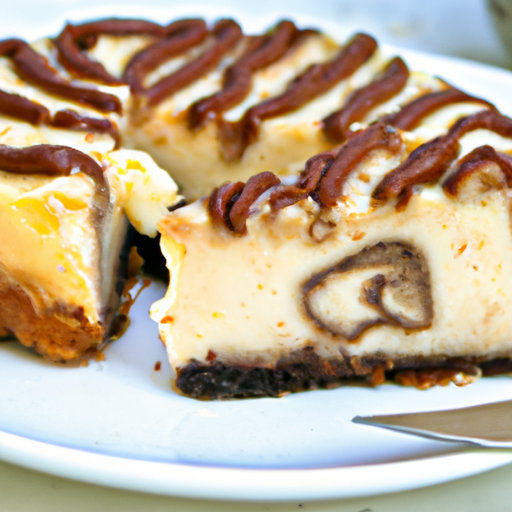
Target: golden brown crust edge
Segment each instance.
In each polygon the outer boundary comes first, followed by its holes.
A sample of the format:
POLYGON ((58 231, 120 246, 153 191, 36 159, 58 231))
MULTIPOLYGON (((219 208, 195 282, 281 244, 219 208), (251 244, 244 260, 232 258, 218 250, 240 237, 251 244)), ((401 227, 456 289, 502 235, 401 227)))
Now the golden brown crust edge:
POLYGON ((83 308, 79 307, 72 308, 57 304, 44 312, 37 312, 27 293, 20 287, 12 284, 5 274, 0 273, 0 302, 2 306, 0 310, 0 330, 4 329, 10 332, 24 345, 31 348, 49 360, 62 363, 70 361, 76 362, 93 356, 100 351, 107 338, 106 326, 101 323, 91 323, 84 315, 83 308))

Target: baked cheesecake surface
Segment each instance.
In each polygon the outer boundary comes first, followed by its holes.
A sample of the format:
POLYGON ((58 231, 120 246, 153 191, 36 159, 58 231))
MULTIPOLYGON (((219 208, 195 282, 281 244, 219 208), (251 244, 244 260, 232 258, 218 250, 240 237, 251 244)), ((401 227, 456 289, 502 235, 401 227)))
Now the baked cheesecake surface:
MULTIPOLYGON (((281 178, 297 175, 311 155, 337 147, 354 132, 382 117, 393 114, 405 103, 427 96, 423 109, 434 111, 440 106, 455 103, 469 114, 481 108, 485 101, 465 94, 439 79, 410 70, 400 58, 389 59, 382 55, 375 40, 367 34, 357 34, 341 45, 316 30, 300 28, 285 19, 261 34, 245 34, 235 21, 225 18, 211 24, 199 19, 184 19, 161 25, 141 20, 106 19, 77 25, 68 25, 54 38, 40 40, 30 46, 60 77, 55 81, 45 75, 45 88, 63 97, 78 99, 81 107, 75 110, 99 139, 107 140, 114 135, 124 146, 147 151, 172 175, 189 201, 208 195, 212 189, 225 181, 245 181, 253 175, 270 169, 281 178), (60 82, 65 79, 72 84, 94 84, 96 91, 71 91, 60 82), (103 112, 105 121, 90 120, 90 107, 103 112)), ((34 78, 25 68, 29 50, 22 47, 13 49, 10 65, 16 71, 6 92, 16 94, 19 78, 30 81, 34 78)), ((25 116, 40 126, 71 124, 75 129, 81 124, 76 115, 60 114, 56 116, 32 111, 25 116)), ((417 120, 413 111, 396 121, 402 129, 416 128, 417 120)), ((447 119, 430 122, 431 130, 443 130, 447 119)), ((44 105, 37 88, 25 97, 44 105)), ((0 110, 13 110, 0 98, 0 110)))
POLYGON ((489 108, 468 116, 455 116, 442 135, 426 141, 415 131, 406 132, 380 121, 352 136, 340 149, 312 157, 295 183, 285 185, 269 171, 253 177, 246 183, 228 183, 215 190, 211 196, 170 214, 160 223, 162 246, 172 277, 166 297, 152 307, 152 317, 158 321, 170 358, 177 371, 177 385, 184 393, 203 398, 269 395, 334 384, 354 378, 378 385, 387 373, 401 382, 421 386, 452 380, 460 384, 477 377, 487 362, 512 355, 511 298, 507 284, 512 277, 511 248, 512 120, 489 108))
MULTIPOLYGON (((341 45, 316 30, 304 29, 285 19, 263 34, 247 35, 234 20, 222 19, 210 25, 199 19, 177 20, 166 25, 139 20, 106 19, 65 27, 59 35, 29 44, 18 39, 0 40, 0 210, 9 244, 0 250, 3 292, 7 305, 0 314, 0 327, 54 361, 69 361, 95 352, 107 339, 119 302, 127 220, 141 233, 154 237, 158 220, 171 276, 169 292, 152 310, 178 375, 177 385, 189 395, 208 398, 276 394, 356 377, 378 384, 386 371, 437 366, 460 369, 472 378, 480 371, 476 364, 509 355, 507 275, 511 135, 510 121, 485 100, 470 95, 437 78, 410 70, 402 58, 382 55, 374 38, 360 33, 341 45), (180 199, 173 181, 142 149, 175 178, 187 200, 207 197, 166 216, 180 199)), ((442 379, 464 379, 448 372, 442 379)))

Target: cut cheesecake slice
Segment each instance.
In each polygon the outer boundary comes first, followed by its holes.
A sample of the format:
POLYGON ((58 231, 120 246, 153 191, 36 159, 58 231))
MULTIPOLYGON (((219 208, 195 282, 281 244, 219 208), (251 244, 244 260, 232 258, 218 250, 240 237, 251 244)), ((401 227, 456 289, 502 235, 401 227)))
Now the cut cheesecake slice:
POLYGON ((459 384, 471 381, 494 361, 512 358, 512 296, 508 284, 512 279, 511 191, 512 173, 512 121, 491 109, 458 119, 443 135, 427 142, 383 123, 376 123, 352 137, 338 150, 312 157, 296 183, 285 185, 272 173, 261 173, 244 183, 228 183, 215 190, 211 196, 172 213, 161 222, 162 246, 172 278, 166 297, 153 305, 150 315, 157 321, 177 376, 176 385, 183 393, 200 399, 277 395, 290 391, 334 385, 351 378, 377 385, 389 374, 400 382, 421 387, 452 381, 459 384))
POLYGON ((0 220, 2 224, 3 242, 0 251, 0 328, 49 359, 58 362, 73 362, 96 355, 110 337, 110 330, 118 310, 126 276, 129 245, 127 238, 128 218, 141 233, 154 236, 157 221, 177 199, 176 188, 169 176, 146 155, 136 151, 117 151, 102 155, 100 161, 70 147, 44 144, 21 148, 0 146, 0 220), (138 197, 134 200, 134 188, 138 197))
MULTIPOLYGON (((158 168, 149 155, 133 150, 104 151, 103 141, 89 143, 89 154, 72 147, 50 143, 62 136, 61 130, 37 131, 37 144, 32 144, 35 130, 30 126, 4 117, 0 122, 11 145, 0 145, 0 216, 4 236, 0 254, 0 327, 50 360, 60 362, 76 361, 96 354, 109 338, 111 326, 118 309, 126 275, 128 219, 142 234, 156 236, 156 223, 178 199, 176 186, 166 172, 158 168)), ((67 140, 78 139, 79 135, 71 132, 67 140)))
POLYGON ((108 339, 118 309, 126 275, 129 244, 127 237, 129 222, 142 234, 156 236, 156 224, 179 199, 175 183, 147 154, 134 150, 119 149, 123 105, 129 92, 126 85, 97 86, 85 80, 72 80, 59 64, 50 41, 45 39, 30 45, 18 39, 0 40, 0 216, 3 238, 0 250, 0 331, 17 339, 53 362, 75 362, 97 354, 108 339))

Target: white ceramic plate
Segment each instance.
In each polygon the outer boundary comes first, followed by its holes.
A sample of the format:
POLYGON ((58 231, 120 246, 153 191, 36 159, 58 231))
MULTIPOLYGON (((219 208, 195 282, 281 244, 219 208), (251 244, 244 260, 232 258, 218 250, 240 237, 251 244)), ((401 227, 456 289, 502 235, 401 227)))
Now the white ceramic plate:
MULTIPOLYGON (((447 387, 421 392, 392 385, 376 388, 350 387, 301 393, 278 399, 259 399, 221 402, 201 402, 178 395, 171 388, 172 373, 154 323, 146 315, 151 303, 163 294, 163 288, 154 285, 142 294, 133 311, 133 323, 126 335, 106 349, 106 361, 75 369, 53 367, 16 343, 0 343, 0 459, 69 478, 126 489, 190 497, 255 500, 296 500, 361 496, 410 489, 471 475, 512 462, 512 452, 473 450, 463 445, 433 441, 350 423, 354 415, 407 412, 467 406, 485 402, 512 399, 512 380, 506 377, 484 379, 466 388, 447 387), (160 371, 154 371, 156 361, 163 363, 160 371)), ((512 113, 512 75, 498 69, 450 58, 400 51, 412 68, 439 75, 470 92, 493 100, 502 111, 512 113)), ((39 36, 42 24, 33 22, 32 30, 26 29, 22 36, 39 36)), ((107 14, 109 9, 82 12, 73 19, 107 14)), ((65 17, 57 2, 54 12, 57 28, 65 17)), ((161 20, 177 16, 176 8, 169 14, 163 14, 161 20)), ((263 27, 268 21, 268 15, 257 22, 263 27)), ((237 13, 238 19, 244 20, 244 13, 237 13)), ((253 18, 246 24, 254 26, 253 18)))

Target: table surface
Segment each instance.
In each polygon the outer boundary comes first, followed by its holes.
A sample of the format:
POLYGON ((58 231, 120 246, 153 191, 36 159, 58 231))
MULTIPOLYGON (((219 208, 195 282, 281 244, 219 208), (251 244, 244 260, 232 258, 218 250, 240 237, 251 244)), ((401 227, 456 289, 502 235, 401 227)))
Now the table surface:
MULTIPOLYGON (((160 511, 166 510, 195 512, 205 510, 231 512, 241 510, 282 512, 294 510, 352 512, 409 512, 461 510, 468 512, 487 510, 509 510, 512 497, 512 465, 483 474, 449 483, 412 491, 352 500, 334 500, 317 502, 267 503, 245 503, 208 501, 156 496, 101 487, 51 476, 0 462, 0 510, 22 512, 55 512, 71 510, 78 512, 94 510, 132 512, 144 510, 160 511)), ((308 1, 242 0, 234 1, 216 0, 215 4, 220 10, 233 6, 256 13, 275 12, 276 19, 294 13, 325 18, 347 26, 351 31, 363 30, 377 37, 380 42, 417 50, 465 58, 504 67, 511 67, 511 63, 499 41, 486 8, 485 0, 432 0, 428 2, 412 2, 408 0, 322 0, 320 13, 317 3, 308 1)), ((10 8, 15 18, 21 20, 29 10, 42 5, 36 0, 17 0, 10 8)), ((45 4, 57 4, 65 11, 76 6, 75 0, 46 0, 45 4)), ((16 35, 16 28, 0 19, 0 35, 16 35)), ((88 5, 109 3, 102 0, 89 0, 88 5)))

